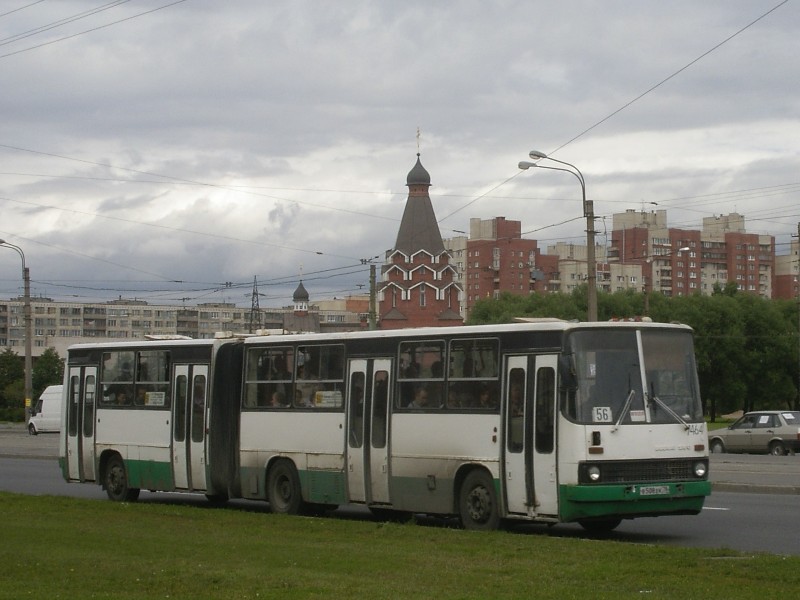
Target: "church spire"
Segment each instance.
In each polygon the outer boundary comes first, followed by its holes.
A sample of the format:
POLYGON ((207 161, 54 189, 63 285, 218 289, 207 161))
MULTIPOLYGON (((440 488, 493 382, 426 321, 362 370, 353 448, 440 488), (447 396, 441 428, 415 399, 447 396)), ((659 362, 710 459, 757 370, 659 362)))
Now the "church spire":
POLYGON ((409 194, 394 249, 400 251, 409 256, 420 250, 424 250, 434 256, 438 256, 445 250, 429 193, 431 182, 430 174, 423 166, 418 152, 416 164, 409 172, 407 178, 407 185, 409 189, 409 194))

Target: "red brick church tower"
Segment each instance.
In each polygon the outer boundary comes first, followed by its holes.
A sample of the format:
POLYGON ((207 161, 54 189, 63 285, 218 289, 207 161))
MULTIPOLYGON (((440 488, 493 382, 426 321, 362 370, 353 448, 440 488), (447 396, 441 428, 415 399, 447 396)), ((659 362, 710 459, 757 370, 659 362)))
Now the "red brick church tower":
POLYGON ((430 175, 422 165, 418 153, 417 160, 407 177, 408 197, 394 249, 387 251, 380 287, 379 303, 380 329, 397 329, 410 327, 460 325, 464 322, 459 312, 461 287, 456 280, 456 271, 449 263, 451 257, 444 247, 429 194, 430 175))

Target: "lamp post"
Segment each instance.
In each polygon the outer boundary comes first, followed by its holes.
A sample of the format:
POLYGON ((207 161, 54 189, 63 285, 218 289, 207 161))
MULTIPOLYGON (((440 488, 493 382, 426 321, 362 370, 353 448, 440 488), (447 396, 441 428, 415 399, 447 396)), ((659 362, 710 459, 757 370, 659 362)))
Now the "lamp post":
MULTIPOLYGON (((654 276, 651 268, 650 277, 648 281, 648 285, 645 286, 644 305, 644 314, 649 317, 649 294, 653 289, 653 280, 654 276)), ((691 250, 687 245, 676 250, 672 250, 661 255, 648 257, 646 261, 649 265, 655 260, 672 256, 676 252, 678 253, 691 250)))
POLYGON ((595 238, 593 202, 586 199, 586 193, 585 180, 580 170, 573 164, 550 157, 540 151, 532 150, 529 154, 530 158, 538 161, 547 160, 564 165, 569 168, 556 167, 544 165, 534 162, 522 161, 518 163, 519 168, 525 170, 533 167, 568 172, 575 176, 580 183, 582 194, 583 215, 586 219, 587 247, 588 308, 587 315, 588 322, 598 320, 596 276, 595 238))
POLYGON ((30 273, 25 261, 25 255, 21 248, 0 238, 0 246, 10 248, 14 250, 20 255, 22 262, 22 271, 24 286, 24 303, 23 314, 25 333, 25 360, 24 364, 25 408, 26 422, 29 415, 29 410, 32 405, 32 346, 30 284, 30 273))

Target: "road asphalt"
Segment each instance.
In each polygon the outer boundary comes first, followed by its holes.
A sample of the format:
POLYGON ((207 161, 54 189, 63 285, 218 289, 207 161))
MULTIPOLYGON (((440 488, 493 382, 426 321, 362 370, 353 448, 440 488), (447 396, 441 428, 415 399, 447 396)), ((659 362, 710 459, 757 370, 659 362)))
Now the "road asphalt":
MULTIPOLYGON (((712 454, 710 458, 710 476, 713 491, 745 492, 777 494, 800 494, 800 455, 775 456, 767 455, 712 454)), ((28 434, 23 424, 0 423, 0 457, 35 458, 56 460, 58 456, 59 435, 54 433, 44 433, 33 436, 28 434)))

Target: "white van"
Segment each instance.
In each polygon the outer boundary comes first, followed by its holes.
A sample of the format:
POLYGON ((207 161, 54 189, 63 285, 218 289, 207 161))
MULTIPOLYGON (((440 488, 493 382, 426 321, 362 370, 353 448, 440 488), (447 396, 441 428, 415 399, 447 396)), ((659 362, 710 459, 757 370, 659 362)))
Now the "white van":
POLYGON ((42 393, 36 404, 28 424, 28 432, 32 435, 36 435, 41 432, 60 432, 62 397, 63 385, 53 385, 46 388, 42 393))

